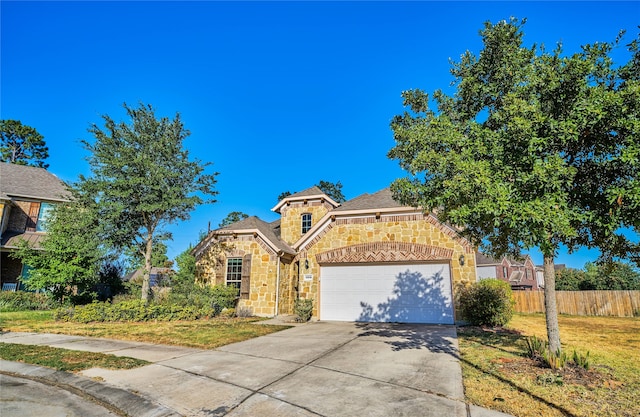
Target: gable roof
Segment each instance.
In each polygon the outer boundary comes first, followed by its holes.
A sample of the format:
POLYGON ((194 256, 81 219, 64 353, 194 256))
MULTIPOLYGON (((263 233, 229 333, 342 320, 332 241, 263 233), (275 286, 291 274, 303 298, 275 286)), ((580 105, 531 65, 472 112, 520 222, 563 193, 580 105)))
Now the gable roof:
POLYGON ((297 253, 292 248, 280 239, 279 233, 280 220, 268 223, 255 216, 251 216, 247 218, 213 231, 214 234, 241 233, 250 233, 254 231, 258 231, 270 242, 273 247, 286 253, 293 254, 297 253))
POLYGON ((406 207, 393 199, 393 196, 390 188, 385 188, 373 194, 365 193, 344 203, 339 207, 336 208, 332 211, 337 212, 357 210, 379 209, 388 208, 397 208, 406 207))
POLYGON ((0 198, 5 199, 10 199, 13 197, 18 197, 42 200, 57 201, 65 201, 70 197, 69 193, 64 183, 55 175, 42 168, 20 165, 9 163, 0 163, 0 198))
POLYGON ((331 198, 318 187, 314 186, 299 192, 297 192, 284 198, 278 202, 278 204, 270 210, 279 213, 281 207, 289 202, 295 201, 315 199, 322 199, 330 203, 334 208, 341 205, 335 201, 331 198))

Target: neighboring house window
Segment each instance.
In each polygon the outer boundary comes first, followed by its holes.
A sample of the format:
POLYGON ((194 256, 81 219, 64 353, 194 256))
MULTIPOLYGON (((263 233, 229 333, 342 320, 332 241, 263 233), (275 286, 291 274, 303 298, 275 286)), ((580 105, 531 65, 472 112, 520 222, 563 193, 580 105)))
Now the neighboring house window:
POLYGON ((302 234, 304 234, 308 232, 311 228, 312 220, 312 215, 309 213, 304 213, 306 214, 302 214, 302 234))
POLYGON ((227 263, 226 286, 232 286, 238 289, 238 293, 240 291, 242 279, 242 258, 228 258, 227 263))
POLYGON ((527 280, 531 280, 532 278, 531 270, 530 269, 526 269, 526 278, 527 280))
POLYGON ((508 277, 507 272, 507 268, 508 267, 504 266, 502 268, 502 274, 503 278, 507 278, 508 277))
POLYGON ((37 220, 36 225, 36 231, 42 232, 46 232, 47 227, 46 223, 50 215, 53 205, 49 203, 41 203, 37 220))

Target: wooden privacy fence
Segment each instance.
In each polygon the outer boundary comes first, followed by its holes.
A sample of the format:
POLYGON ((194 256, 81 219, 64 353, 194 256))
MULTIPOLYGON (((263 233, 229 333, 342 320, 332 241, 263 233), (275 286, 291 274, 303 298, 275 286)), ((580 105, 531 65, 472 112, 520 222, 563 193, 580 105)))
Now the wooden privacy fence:
MULTIPOLYGON (((607 316, 630 317, 640 314, 640 291, 623 291, 556 291, 558 314, 597 316, 607 316)), ((515 302, 515 311, 525 313, 544 313, 544 291, 513 291, 515 302)))

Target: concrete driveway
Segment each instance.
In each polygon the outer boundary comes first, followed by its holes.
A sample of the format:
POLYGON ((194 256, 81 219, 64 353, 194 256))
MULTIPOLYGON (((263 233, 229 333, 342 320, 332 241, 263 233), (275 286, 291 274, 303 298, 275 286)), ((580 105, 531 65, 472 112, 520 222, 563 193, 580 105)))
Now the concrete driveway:
MULTIPOLYGON (((41 343, 70 349, 98 351, 148 360, 155 363, 138 369, 113 371, 95 368, 84 371, 82 375, 138 395, 177 413, 190 416, 276 416, 280 417, 297 416, 480 416, 501 414, 473 407, 468 408, 464 401, 460 366, 457 357, 456 330, 451 326, 442 326, 329 322, 316 322, 212 350, 200 350, 116 341, 105 341, 67 336, 58 341, 50 340, 41 343)), ((20 338, 8 336, 1 341, 21 343, 20 338)))

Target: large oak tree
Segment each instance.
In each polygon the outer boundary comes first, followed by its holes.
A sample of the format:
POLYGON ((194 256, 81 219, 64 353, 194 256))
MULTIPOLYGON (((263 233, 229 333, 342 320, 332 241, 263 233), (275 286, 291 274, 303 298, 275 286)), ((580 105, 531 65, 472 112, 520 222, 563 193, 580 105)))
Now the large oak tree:
POLYGON ((83 145, 90 153, 89 160, 92 176, 80 178, 79 186, 88 192, 93 193, 100 213, 102 237, 114 247, 125 250, 132 248, 139 251, 144 260, 142 300, 150 300, 149 273, 152 266, 153 243, 171 238, 165 227, 180 220, 186 220, 196 206, 205 202, 214 202, 213 198, 217 193, 214 189, 217 173, 207 174, 205 170, 208 164, 197 160, 191 160, 183 142, 191 134, 185 128, 179 114, 172 119, 164 117, 156 118, 154 109, 149 105, 141 104, 136 108, 123 105, 131 121, 117 123, 107 115, 103 115, 104 127, 93 124, 88 131, 96 138, 93 142, 83 141, 83 145))
POLYGON ((451 68, 456 92, 450 96, 439 90, 432 95, 434 108, 428 94, 418 89, 403 91, 402 96, 407 110, 393 119, 391 125, 396 143, 388 157, 398 160, 409 175, 392 183, 393 194, 402 202, 432 211, 442 220, 462 227, 462 233, 493 255, 514 254, 535 247, 539 248, 544 257, 545 305, 547 330, 550 349, 555 352, 561 348, 555 299, 554 259, 561 244, 572 250, 581 245, 600 248, 604 258, 631 256, 638 260, 639 246, 627 235, 640 231, 640 184, 637 179, 640 169, 640 58, 637 39, 630 44, 631 59, 622 65, 615 65, 610 53, 620 42, 586 44, 578 53, 566 54, 560 45, 551 51, 539 46, 524 47, 523 42, 523 21, 513 19, 495 24, 487 23, 480 32, 484 46, 478 54, 467 51, 451 68))

